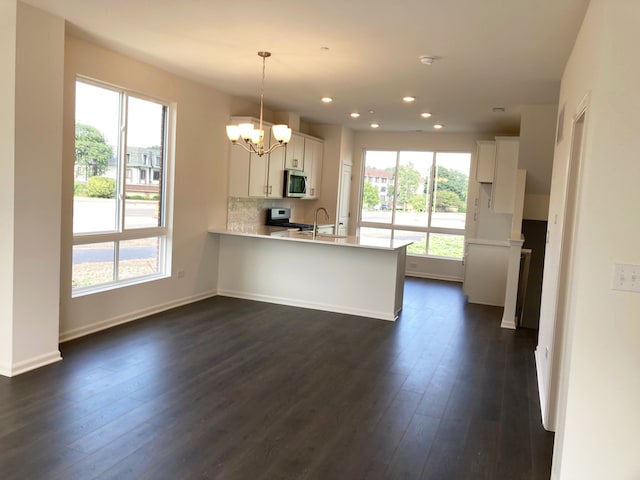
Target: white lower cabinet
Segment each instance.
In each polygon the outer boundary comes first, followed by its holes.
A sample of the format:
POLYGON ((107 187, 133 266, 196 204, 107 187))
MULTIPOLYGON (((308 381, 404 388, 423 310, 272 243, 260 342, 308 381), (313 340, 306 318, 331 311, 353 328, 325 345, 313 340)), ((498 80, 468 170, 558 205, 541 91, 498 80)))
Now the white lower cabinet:
POLYGON ((319 198, 322 173, 323 153, 323 142, 309 138, 305 138, 304 155, 304 170, 307 175, 307 192, 304 198, 309 199, 315 199, 319 198))
POLYGON ((495 241, 488 241, 468 239, 465 257, 465 269, 463 290, 470 303, 498 306, 504 306, 509 260, 510 246, 509 242, 495 241))

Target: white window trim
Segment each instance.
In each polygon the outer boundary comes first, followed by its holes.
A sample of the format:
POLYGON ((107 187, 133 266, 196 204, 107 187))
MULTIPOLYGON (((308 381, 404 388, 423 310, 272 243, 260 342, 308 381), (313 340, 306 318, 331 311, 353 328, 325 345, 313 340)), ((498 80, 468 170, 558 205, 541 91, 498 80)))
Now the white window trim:
MULTIPOLYGON (((433 170, 436 160, 437 153, 462 153, 469 154, 473 159, 473 153, 461 150, 440 150, 414 149, 368 148, 364 148, 362 152, 362 169, 359 200, 358 215, 358 227, 373 228, 385 230, 390 230, 392 239, 396 231, 409 231, 430 234, 439 234, 462 235, 466 245, 467 231, 466 224, 464 229, 457 229, 427 226, 403 225, 394 223, 396 211, 394 206, 391 210, 391 221, 387 223, 370 222, 362 221, 363 197, 362 191, 365 179, 366 159, 366 155, 367 151, 377 151, 396 152, 396 171, 398 166, 400 152, 406 151, 419 152, 432 152, 433 156, 430 176, 429 181, 430 191, 435 187, 432 184, 433 170)), ((408 256, 446 260, 462 261, 462 259, 457 257, 451 257, 437 256, 425 254, 415 254, 407 253, 408 256)), ((394 191, 397 191, 397 185, 398 177, 396 174, 393 182, 387 182, 393 185, 394 191)), ((433 192, 430 192, 428 199, 429 203, 428 208, 431 208, 430 202, 432 201, 433 192)), ((431 213, 429 216, 429 223, 431 223, 431 213)))
MULTIPOLYGON (((73 298, 120 288, 170 277, 172 265, 173 221, 173 183, 175 167, 175 139, 177 104, 171 101, 80 75, 75 80, 91 85, 115 91, 126 96, 121 97, 121 102, 131 96, 141 99, 161 104, 167 108, 164 147, 165 162, 160 183, 164 181, 159 214, 163 221, 163 225, 156 227, 139 228, 126 230, 124 226, 123 210, 121 206, 124 199, 124 188, 126 177, 126 127, 121 133, 119 150, 117 154, 119 163, 118 179, 116 197, 119 231, 80 233, 72 233, 72 246, 99 243, 115 242, 156 237, 161 238, 161 248, 159 254, 159 272, 123 280, 116 280, 93 286, 71 288, 71 294, 73 298)), ((114 268, 117 272, 118 260, 116 248, 114 259, 114 268)), ((126 110, 121 110, 121 116, 126 115, 126 110)), ((121 119, 123 126, 125 121, 121 119)))

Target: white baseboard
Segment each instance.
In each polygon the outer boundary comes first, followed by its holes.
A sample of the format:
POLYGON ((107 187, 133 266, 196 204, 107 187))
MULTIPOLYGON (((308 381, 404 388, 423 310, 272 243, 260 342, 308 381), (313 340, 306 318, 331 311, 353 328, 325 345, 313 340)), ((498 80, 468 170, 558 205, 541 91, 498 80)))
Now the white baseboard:
POLYGON ((219 290, 218 294, 222 296, 277 304, 332 312, 365 317, 383 320, 392 321, 396 320, 396 315, 383 312, 353 308, 336 305, 296 300, 291 298, 268 296, 230 290, 219 290))
POLYGON ((463 283, 463 278, 452 276, 441 275, 427 274, 422 272, 418 272, 406 271, 405 276, 409 277, 430 279, 434 280, 451 281, 449 282, 463 283))
POLYGON ((61 352, 57 350, 52 352, 25 360, 12 365, 0 364, 0 375, 11 377, 36 369, 62 360, 61 352))
POLYGON ((540 353, 537 347, 534 353, 538 388, 540 405, 541 407, 541 415, 543 426, 547 431, 555 431, 554 427, 549 424, 549 415, 547 401, 547 393, 542 382, 542 376, 541 372, 542 368, 542 364, 540 358, 540 353))
POLYGON ((506 318, 503 316, 501 324, 501 328, 510 329, 516 330, 516 317, 508 318, 506 318))
POLYGON ((147 316, 158 313, 177 307, 212 297, 217 295, 217 291, 210 291, 200 294, 168 302, 139 310, 106 320, 60 333, 59 340, 61 343, 87 335, 119 325, 140 319, 147 316))

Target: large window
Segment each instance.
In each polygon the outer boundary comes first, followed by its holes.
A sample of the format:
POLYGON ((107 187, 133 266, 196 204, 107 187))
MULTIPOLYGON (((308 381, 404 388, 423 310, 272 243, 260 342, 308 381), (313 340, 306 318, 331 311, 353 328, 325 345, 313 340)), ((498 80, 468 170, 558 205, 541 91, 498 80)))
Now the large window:
POLYGON ((167 269, 167 231, 165 202, 167 186, 167 149, 169 108, 163 102, 124 90, 79 79, 76 83, 76 107, 73 224, 73 253, 72 286, 74 295, 93 292, 116 286, 163 277, 167 269))
POLYGON ((411 255, 425 255, 458 259, 463 257, 468 184, 471 157, 471 153, 461 153, 418 151, 387 151, 365 150, 360 225, 361 235, 394 237, 414 241, 406 250, 411 255))

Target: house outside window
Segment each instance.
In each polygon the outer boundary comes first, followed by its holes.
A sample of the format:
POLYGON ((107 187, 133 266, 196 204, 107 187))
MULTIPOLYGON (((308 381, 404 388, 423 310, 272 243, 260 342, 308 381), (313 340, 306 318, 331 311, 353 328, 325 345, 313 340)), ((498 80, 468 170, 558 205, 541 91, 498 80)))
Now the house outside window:
POLYGON ((170 269, 169 231, 167 225, 168 156, 169 120, 170 108, 166 102, 88 79, 77 79, 76 84, 76 132, 74 181, 72 293, 75 296, 165 277, 170 269), (153 168, 153 182, 148 182, 150 168, 148 159, 159 158, 158 166, 153 168))
POLYGON ((361 235, 390 237, 414 241, 407 249, 407 254, 462 259, 464 252, 465 225, 471 153, 465 152, 397 151, 366 150, 364 154, 362 195, 359 226, 361 235))

